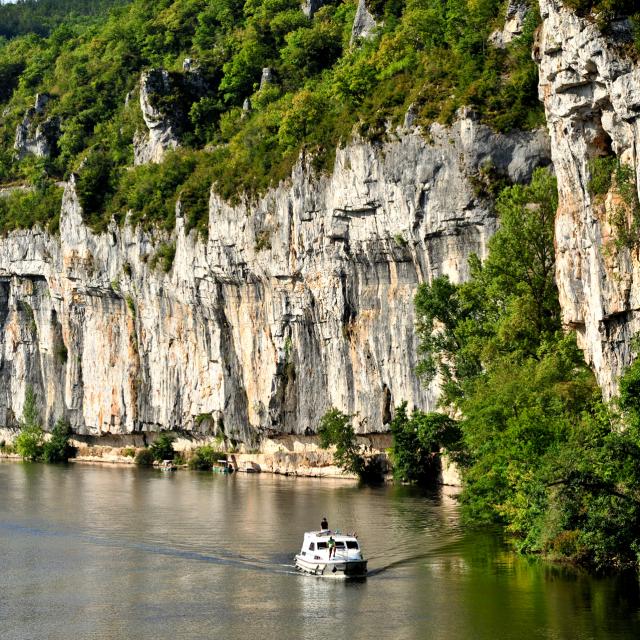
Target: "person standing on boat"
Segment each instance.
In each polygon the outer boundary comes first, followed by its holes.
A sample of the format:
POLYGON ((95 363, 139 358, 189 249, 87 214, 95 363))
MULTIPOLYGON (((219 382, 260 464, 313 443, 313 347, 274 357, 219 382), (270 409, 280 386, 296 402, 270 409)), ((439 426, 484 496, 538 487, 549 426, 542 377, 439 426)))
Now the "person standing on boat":
POLYGON ((331 535, 328 541, 329 556, 329 560, 331 560, 332 556, 332 554, 335 559, 335 555, 336 547, 334 538, 331 535))
POLYGON ((321 530, 328 530, 329 528, 328 522, 326 516, 323 516, 323 518, 321 524, 321 530))

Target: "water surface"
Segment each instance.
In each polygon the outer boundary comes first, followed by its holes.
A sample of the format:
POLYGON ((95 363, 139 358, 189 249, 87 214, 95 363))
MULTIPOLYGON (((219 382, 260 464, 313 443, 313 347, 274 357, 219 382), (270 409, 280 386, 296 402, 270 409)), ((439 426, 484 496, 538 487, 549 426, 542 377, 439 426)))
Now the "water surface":
POLYGON ((458 640, 640 638, 639 586, 636 577, 596 579, 574 571, 516 557, 504 548, 496 532, 466 531, 460 526, 455 497, 422 493, 407 487, 360 488, 348 481, 233 474, 229 476, 192 472, 165 473, 137 468, 84 465, 55 466, 0 462, 0 637, 15 640, 167 638, 286 639, 430 638, 458 640), (317 528, 322 516, 327 514, 331 526, 357 532, 372 573, 365 582, 345 583, 296 574, 291 563, 306 530, 317 528))

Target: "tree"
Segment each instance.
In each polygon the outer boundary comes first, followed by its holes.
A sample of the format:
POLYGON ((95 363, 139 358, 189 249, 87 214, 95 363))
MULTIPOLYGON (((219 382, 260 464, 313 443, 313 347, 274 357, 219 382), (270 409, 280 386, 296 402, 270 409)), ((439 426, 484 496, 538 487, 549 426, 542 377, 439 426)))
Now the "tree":
POLYGON ((349 416, 335 408, 330 408, 321 419, 318 431, 318 435, 320 439, 320 447, 325 449, 335 445, 334 463, 346 472, 356 474, 361 479, 367 481, 377 481, 383 476, 378 459, 367 460, 360 451, 360 447, 357 442, 357 438, 349 416))
POLYGON ((461 434, 458 423, 445 414, 437 413, 425 413, 417 409, 409 416, 406 409, 407 403, 403 402, 395 411, 390 427, 394 439, 391 452, 394 476, 399 480, 425 485, 436 482, 440 468, 440 454, 442 448, 452 452, 457 451, 461 434))
POLYGON ((547 170, 539 169, 534 172, 530 186, 510 186, 500 194, 496 205, 500 222, 500 229, 489 242, 489 254, 484 264, 474 255, 470 260, 471 279, 466 283, 455 285, 444 275, 430 283, 419 286, 415 301, 422 358, 418 372, 429 382, 438 375, 442 383, 444 404, 455 403, 464 393, 464 385, 480 376, 491 364, 503 356, 520 360, 527 357, 535 357, 541 344, 554 338, 561 329, 558 297, 554 277, 553 223, 557 200, 555 177, 547 170))
POLYGON ((56 423, 52 431, 50 440, 44 443, 43 448, 42 457, 45 462, 52 463, 67 462, 69 458, 75 457, 76 449, 69 441, 72 434, 71 426, 68 420, 60 417, 56 423))
POLYGON ((149 449, 155 461, 170 460, 174 458, 175 453, 173 445, 175 438, 171 435, 164 433, 159 435, 154 442, 150 445, 149 449))
MULTIPOLYGON (((489 244, 489 254, 483 265, 476 257, 471 262, 471 279, 457 286, 443 277, 421 288, 415 300, 424 359, 422 369, 428 380, 438 375, 444 386, 443 402, 460 416, 464 488, 461 497, 463 516, 469 521, 502 523, 519 551, 567 559, 601 569, 637 566, 640 543, 640 392, 640 363, 632 365, 621 380, 620 414, 603 403, 600 391, 571 333, 565 334, 561 328, 557 290, 554 281, 553 218, 556 203, 554 178, 548 171, 537 170, 530 185, 509 187, 500 194, 497 205, 501 226, 489 244)), ((406 477, 419 474, 421 438, 428 444, 439 423, 421 426, 399 411, 393 429, 398 435, 398 471, 406 477)))
POLYGON ((17 437, 15 443, 16 451, 26 460, 36 460, 41 457, 44 438, 44 433, 41 426, 39 412, 37 404, 37 398, 32 387, 29 385, 26 390, 25 401, 23 409, 23 416, 20 425, 20 433, 17 437))

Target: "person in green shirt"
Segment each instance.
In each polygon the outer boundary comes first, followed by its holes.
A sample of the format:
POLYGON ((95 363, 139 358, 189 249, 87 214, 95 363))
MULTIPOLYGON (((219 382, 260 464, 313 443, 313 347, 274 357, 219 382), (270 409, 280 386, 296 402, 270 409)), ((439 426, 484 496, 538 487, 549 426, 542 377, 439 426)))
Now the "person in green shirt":
POLYGON ((334 539, 331 535, 328 541, 329 556, 329 560, 331 560, 333 554, 334 559, 335 557, 335 552, 336 548, 334 539))

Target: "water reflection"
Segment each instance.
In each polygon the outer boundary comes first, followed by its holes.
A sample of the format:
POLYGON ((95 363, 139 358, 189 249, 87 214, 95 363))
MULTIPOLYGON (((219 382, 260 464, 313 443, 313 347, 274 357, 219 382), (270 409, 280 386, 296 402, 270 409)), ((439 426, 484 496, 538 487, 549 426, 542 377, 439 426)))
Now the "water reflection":
POLYGON ((636 577, 595 579, 583 573, 519 558, 507 552, 495 531, 465 531, 460 525, 455 496, 438 493, 425 494, 403 486, 360 488, 347 481, 321 481, 269 476, 220 476, 184 472, 169 474, 137 469, 74 465, 67 467, 0 463, 0 614, 4 637, 18 640, 45 637, 49 639, 202 638, 223 635, 227 638, 386 638, 503 639, 512 638, 623 639, 640 637, 639 586, 636 577), (325 513, 333 527, 356 529, 370 563, 371 578, 353 585, 296 574, 291 564, 305 530, 316 528, 325 513))

